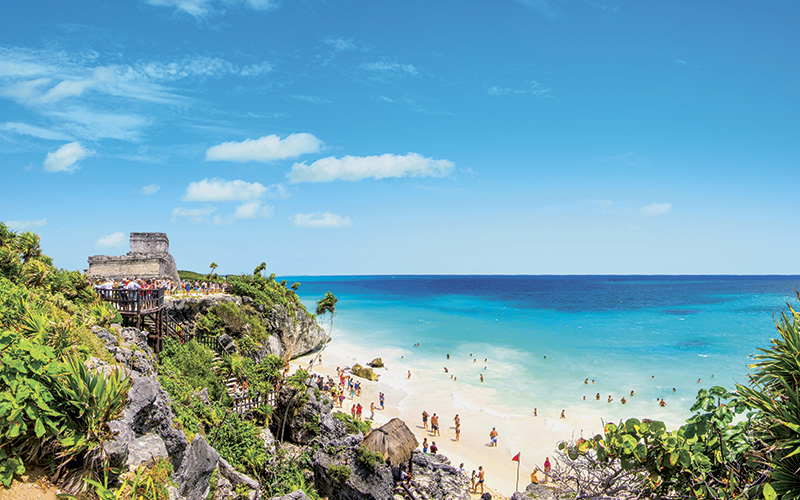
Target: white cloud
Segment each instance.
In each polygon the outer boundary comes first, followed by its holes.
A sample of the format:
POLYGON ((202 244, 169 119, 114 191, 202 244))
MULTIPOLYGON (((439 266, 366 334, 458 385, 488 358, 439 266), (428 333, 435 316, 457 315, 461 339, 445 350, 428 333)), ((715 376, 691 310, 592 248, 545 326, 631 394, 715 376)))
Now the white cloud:
POLYGON ((410 64, 404 64, 392 61, 379 61, 375 62, 362 64, 358 67, 363 70, 374 73, 397 75, 398 76, 404 75, 411 76, 417 75, 419 71, 416 67, 410 64))
POLYGON ((54 152, 48 153, 43 165, 46 171, 51 172, 64 172, 71 173, 79 168, 77 162, 91 156, 95 155, 95 152, 83 148, 79 142, 76 141, 71 143, 66 144, 54 152))
POLYGON ((160 188, 160 186, 156 184, 148 184, 150 185, 143 186, 139 191, 141 194, 146 195, 151 195, 156 193, 160 188))
POLYGON ((349 51, 357 49, 357 45, 352 39, 348 39, 340 37, 328 37, 322 41, 337 51, 349 51))
POLYGON ((305 214, 299 213, 293 216, 293 224, 300 227, 321 228, 338 228, 351 226, 352 222, 349 217, 345 217, 327 212, 322 213, 311 213, 305 214))
POLYGON ((256 200, 251 202, 245 203, 238 206, 233 216, 236 219, 268 218, 273 217, 273 208, 267 205, 263 205, 261 201, 256 200))
POLYGON ((283 139, 274 134, 255 139, 247 139, 241 142, 226 142, 207 149, 205 159, 209 161, 235 161, 239 162, 256 161, 264 162, 281 159, 292 158, 305 154, 318 152, 324 143, 310 133, 295 133, 283 139))
MULTIPOLYGON (((0 47, 0 96, 11 100, 25 107, 31 112, 57 125, 58 132, 49 131, 45 128, 11 122, 3 125, 3 129, 51 140, 73 140, 77 138, 92 140, 108 138, 132 141, 139 140, 144 129, 155 121, 148 105, 185 106, 195 104, 193 98, 184 96, 182 90, 173 81, 233 78, 256 78, 272 70, 272 65, 265 61, 234 62, 219 58, 202 55, 188 55, 175 60, 141 60, 126 64, 98 64, 99 55, 96 51, 66 52, 57 50, 16 47, 0 47)), ((188 1, 186 5, 201 3, 188 1)))
POLYGON ((645 206, 640 209, 640 214, 647 216, 654 216, 666 214, 671 210, 672 206, 668 203, 652 203, 652 204, 645 206))
POLYGON ((279 199, 281 200, 290 198, 291 196, 287 188, 284 184, 278 183, 279 184, 274 184, 267 187, 266 197, 274 199, 279 199))
POLYGON ((385 154, 378 156, 370 156, 362 157, 346 156, 342 158, 330 157, 320 159, 309 165, 305 163, 295 163, 288 175, 290 182, 294 183, 309 182, 328 182, 336 180, 356 181, 368 178, 376 179, 410 177, 442 177, 453 171, 454 163, 448 160, 436 160, 424 157, 414 152, 406 155, 385 154))
POLYGON ((95 245, 101 247, 116 247, 123 246, 126 240, 125 233, 121 232, 117 232, 101 237, 96 241, 95 245))
POLYGON ((521 4, 533 10, 546 17, 550 18, 554 18, 557 16, 557 12, 552 8, 546 0, 516 0, 521 4))
POLYGON ((267 188, 258 182, 251 183, 241 180, 228 181, 220 178, 213 179, 204 179, 200 181, 190 183, 183 198, 184 201, 201 201, 208 202, 231 201, 247 201, 257 199, 261 197, 267 192, 267 188))
POLYGON ((196 222, 203 222, 204 218, 217 210, 216 207, 207 206, 202 208, 189 209, 181 207, 174 208, 171 214, 173 221, 180 217, 184 217, 196 222))
POLYGON ((224 0, 220 1, 210 0, 146 0, 150 5, 173 8, 197 18, 202 18, 214 14, 224 12, 226 7, 242 5, 258 11, 266 11, 271 10, 277 7, 277 3, 273 0, 224 0))
POLYGON ((527 86, 520 88, 515 88, 496 86, 491 87, 486 91, 491 95, 497 96, 514 95, 520 95, 525 94, 533 96, 538 99, 548 99, 553 98, 552 91, 551 89, 546 87, 536 80, 527 81, 527 86))
POLYGON ((18 232, 24 232, 36 227, 42 227, 47 225, 47 218, 35 220, 16 220, 18 221, 11 220, 3 222, 12 230, 18 232))
POLYGON ((57 131, 50 130, 30 124, 15 122, 7 122, 0 124, 0 130, 3 130, 23 135, 26 135, 46 140, 67 141, 73 139, 70 136, 57 131))

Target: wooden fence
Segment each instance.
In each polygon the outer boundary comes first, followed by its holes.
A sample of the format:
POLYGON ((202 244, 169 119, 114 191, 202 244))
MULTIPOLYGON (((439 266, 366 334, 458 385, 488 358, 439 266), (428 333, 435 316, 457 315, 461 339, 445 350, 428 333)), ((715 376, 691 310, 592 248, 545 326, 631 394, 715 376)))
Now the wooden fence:
POLYGON ((147 289, 129 290, 122 288, 116 288, 112 289, 96 289, 102 300, 109 302, 123 315, 137 315, 146 314, 158 311, 163 307, 165 302, 163 289, 147 289))

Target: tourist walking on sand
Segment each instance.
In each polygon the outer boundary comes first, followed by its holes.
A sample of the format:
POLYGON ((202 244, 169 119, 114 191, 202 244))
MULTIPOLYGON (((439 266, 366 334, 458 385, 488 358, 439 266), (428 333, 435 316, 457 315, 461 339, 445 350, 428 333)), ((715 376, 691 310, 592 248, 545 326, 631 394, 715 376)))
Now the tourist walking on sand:
POLYGON ((375 404, 374 402, 371 402, 370 409, 371 413, 370 418, 370 420, 374 420, 375 404))
POLYGON ((543 484, 547 484, 550 475, 551 469, 551 464, 549 460, 549 457, 546 457, 544 464, 544 473, 543 484))
POLYGON ((497 446, 498 436, 498 432, 497 432, 495 427, 494 426, 492 430, 489 434, 490 440, 491 440, 491 444, 492 448, 497 446))
POLYGON ((423 410, 422 415, 423 428, 427 430, 428 428, 428 416, 429 416, 427 412, 423 410))
POLYGON ((436 413, 435 412, 431 418, 431 424, 433 435, 434 437, 439 436, 440 436, 439 427, 439 419, 436 413))
POLYGON ((362 407, 361 403, 358 403, 356 407, 357 420, 360 421, 361 421, 362 414, 363 410, 363 405, 362 407))

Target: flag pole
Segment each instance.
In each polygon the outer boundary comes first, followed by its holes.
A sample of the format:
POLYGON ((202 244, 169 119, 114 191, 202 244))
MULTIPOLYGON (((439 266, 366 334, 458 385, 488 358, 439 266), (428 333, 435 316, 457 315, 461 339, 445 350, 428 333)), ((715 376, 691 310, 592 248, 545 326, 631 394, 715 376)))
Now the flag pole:
POLYGON ((519 460, 517 461, 518 465, 517 469, 516 486, 515 491, 519 491, 519 474, 520 466, 520 462, 519 460))

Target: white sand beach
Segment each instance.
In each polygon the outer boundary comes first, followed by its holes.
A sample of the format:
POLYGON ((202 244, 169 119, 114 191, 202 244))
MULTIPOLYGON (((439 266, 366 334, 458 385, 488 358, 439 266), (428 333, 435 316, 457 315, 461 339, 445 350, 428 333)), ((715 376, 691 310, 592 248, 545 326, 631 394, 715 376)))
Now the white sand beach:
MULTIPOLYGON (((592 436, 602 430, 602 420, 598 415, 574 414, 568 409, 565 420, 560 418, 560 410, 540 408, 538 417, 528 414, 509 414, 500 409, 491 407, 491 390, 475 389, 471 386, 451 380, 441 367, 412 371, 410 380, 408 373, 413 352, 399 349, 366 347, 353 345, 334 339, 322 353, 323 362, 314 366, 313 373, 336 377, 336 367, 349 367, 357 363, 364 365, 376 357, 381 357, 386 365, 384 369, 375 369, 381 380, 374 382, 362 379, 363 395, 354 399, 363 405, 365 418, 369 417, 369 408, 372 401, 379 409, 379 392, 385 393, 386 408, 375 412, 373 427, 379 426, 398 416, 415 432, 420 443, 426 437, 429 443, 436 441, 440 453, 447 455, 455 467, 463 463, 468 476, 481 465, 486 472, 486 486, 508 498, 515 490, 517 464, 511 460, 515 454, 521 453, 519 487, 522 491, 528 483, 531 471, 536 467, 542 468, 546 456, 552 457, 558 441, 592 436), (433 437, 430 431, 423 428, 421 417, 423 411, 440 416, 441 437, 433 437), (461 417, 461 440, 456 443, 453 418, 457 413, 461 417), (499 434, 498 446, 491 448, 489 434, 494 426, 499 434)), ((307 368, 312 355, 307 355, 292 361, 294 366, 307 368)), ((348 397, 341 411, 348 412, 353 403, 348 397)), ((507 388, 512 391, 525 391, 525 386, 507 388)))

